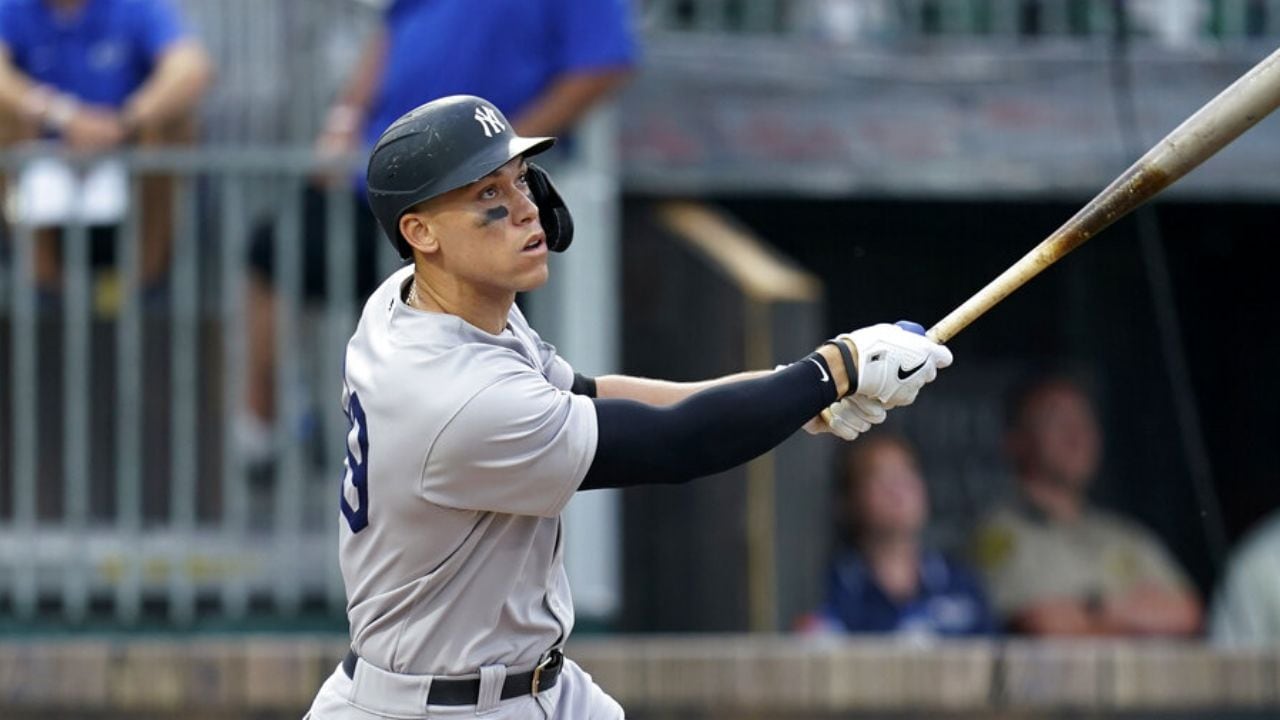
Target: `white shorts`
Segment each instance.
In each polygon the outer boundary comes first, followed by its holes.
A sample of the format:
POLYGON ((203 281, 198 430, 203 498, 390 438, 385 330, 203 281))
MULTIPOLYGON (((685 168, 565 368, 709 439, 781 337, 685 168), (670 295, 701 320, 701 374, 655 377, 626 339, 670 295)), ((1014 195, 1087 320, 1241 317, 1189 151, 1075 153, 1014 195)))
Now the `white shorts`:
POLYGON ((620 705, 610 697, 572 660, 565 658, 557 683, 554 687, 534 697, 526 695, 499 702, 487 711, 478 711, 476 706, 456 706, 420 705, 421 694, 406 690, 401 682, 381 682, 382 678, 365 672, 370 666, 362 662, 357 669, 357 678, 361 683, 360 689, 345 673, 340 665, 322 686, 304 720, 353 720, 410 719, 482 717, 497 720, 540 718, 547 720, 623 720, 624 712, 620 705))

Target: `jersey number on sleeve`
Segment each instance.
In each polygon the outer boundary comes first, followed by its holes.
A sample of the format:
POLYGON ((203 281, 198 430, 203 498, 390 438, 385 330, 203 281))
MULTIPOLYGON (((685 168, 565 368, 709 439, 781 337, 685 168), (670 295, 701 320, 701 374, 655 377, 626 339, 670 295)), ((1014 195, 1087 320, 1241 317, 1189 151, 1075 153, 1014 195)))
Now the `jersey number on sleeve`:
POLYGON ((349 431, 346 438, 346 454, 345 465, 340 493, 340 504, 341 510, 352 532, 356 534, 368 525, 368 493, 367 484, 368 462, 368 435, 365 415, 357 394, 350 392, 347 405, 347 415, 349 423, 349 431), (356 507, 352 507, 351 500, 356 501, 356 507))

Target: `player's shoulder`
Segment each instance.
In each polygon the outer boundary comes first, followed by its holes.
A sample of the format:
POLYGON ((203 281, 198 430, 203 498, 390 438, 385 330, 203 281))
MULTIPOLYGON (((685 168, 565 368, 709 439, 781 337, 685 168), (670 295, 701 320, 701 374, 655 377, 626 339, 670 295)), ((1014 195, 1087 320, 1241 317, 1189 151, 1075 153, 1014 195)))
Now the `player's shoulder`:
POLYGON ((406 284, 412 279, 414 272, 413 265, 407 265, 396 270, 390 274, 377 286, 366 300, 362 310, 361 321, 389 316, 393 312, 395 300, 407 289, 406 284))
POLYGON ((412 268, 403 268, 391 274, 372 292, 363 305, 356 327, 347 345, 348 366, 351 360, 371 360, 381 353, 377 352, 380 344, 386 340, 397 295, 407 278, 412 276, 412 268))

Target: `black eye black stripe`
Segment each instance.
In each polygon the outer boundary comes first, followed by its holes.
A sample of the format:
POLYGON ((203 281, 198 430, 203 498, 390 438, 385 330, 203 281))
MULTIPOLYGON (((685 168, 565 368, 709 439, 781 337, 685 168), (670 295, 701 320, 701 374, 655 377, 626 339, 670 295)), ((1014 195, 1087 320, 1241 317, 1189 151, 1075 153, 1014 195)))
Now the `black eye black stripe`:
POLYGON ((486 226, 492 223, 503 219, 509 216, 509 209, 505 206, 498 206, 485 210, 482 214, 481 226, 486 226))

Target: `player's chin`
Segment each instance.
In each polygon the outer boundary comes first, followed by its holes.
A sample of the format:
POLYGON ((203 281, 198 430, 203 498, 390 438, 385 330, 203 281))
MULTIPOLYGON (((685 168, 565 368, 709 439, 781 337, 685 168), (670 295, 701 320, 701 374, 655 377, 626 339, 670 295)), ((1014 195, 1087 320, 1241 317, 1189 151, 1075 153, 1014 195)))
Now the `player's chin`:
POLYGON ((549 269, 547 264, 544 260, 533 267, 529 268, 519 275, 516 282, 516 292, 527 292, 541 287, 546 284, 549 278, 549 269))

